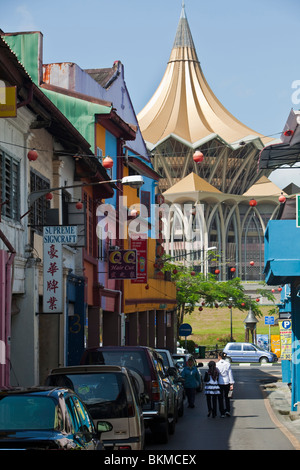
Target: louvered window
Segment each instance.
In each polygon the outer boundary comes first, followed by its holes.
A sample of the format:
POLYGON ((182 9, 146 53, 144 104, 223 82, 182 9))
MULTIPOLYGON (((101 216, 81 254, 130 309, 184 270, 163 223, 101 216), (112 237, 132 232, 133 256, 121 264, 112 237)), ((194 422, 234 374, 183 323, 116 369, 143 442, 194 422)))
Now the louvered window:
POLYGON ((11 219, 15 220, 19 220, 20 216, 20 164, 18 160, 10 156, 1 150, 0 151, 0 196, 1 210, 1 214, 11 219))
MULTIPOLYGON (((31 209, 30 218, 30 223, 33 228, 39 233, 43 233, 43 227, 46 223, 46 209, 50 207, 50 202, 44 197, 46 196, 42 196, 36 200, 33 205, 31 209)), ((40 190, 49 189, 50 187, 50 181, 38 172, 31 170, 30 175, 30 188, 31 192, 40 190)))

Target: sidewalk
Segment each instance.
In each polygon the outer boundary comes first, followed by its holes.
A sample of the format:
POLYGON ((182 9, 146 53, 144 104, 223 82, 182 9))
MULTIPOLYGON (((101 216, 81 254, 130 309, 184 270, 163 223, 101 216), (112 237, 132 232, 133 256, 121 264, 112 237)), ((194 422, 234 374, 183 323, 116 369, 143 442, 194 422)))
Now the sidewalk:
POLYGON ((270 406, 269 413, 273 421, 279 421, 276 423, 281 429, 290 439, 297 450, 300 450, 300 410, 296 411, 291 411, 291 391, 289 385, 278 380, 277 382, 268 383, 261 385, 264 397, 266 401, 266 406, 268 409, 268 403, 270 406), (273 411, 273 417, 271 416, 273 411))

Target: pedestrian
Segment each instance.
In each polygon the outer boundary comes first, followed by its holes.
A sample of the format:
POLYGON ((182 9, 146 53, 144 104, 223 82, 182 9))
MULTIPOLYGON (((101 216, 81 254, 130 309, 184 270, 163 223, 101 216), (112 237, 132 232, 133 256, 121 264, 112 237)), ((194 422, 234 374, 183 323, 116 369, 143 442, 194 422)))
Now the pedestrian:
POLYGON ((184 380, 184 387, 185 391, 188 401, 188 408, 195 408, 195 403, 196 389, 200 386, 201 382, 200 376, 196 366, 195 367, 193 357, 189 357, 186 365, 183 369, 181 375, 184 380))
POLYGON ((224 352, 219 352, 218 357, 217 368, 219 372, 218 382, 220 387, 220 392, 219 403, 220 413, 222 418, 226 416, 230 417, 230 399, 228 395, 231 390, 232 392, 234 381, 233 376, 230 364, 229 362, 225 360, 228 355, 224 352))
POLYGON ((208 371, 205 372, 204 383, 205 381, 205 392, 208 410, 208 417, 212 415, 213 418, 215 418, 217 413, 217 398, 220 394, 220 387, 218 383, 219 372, 216 366, 215 360, 208 363, 208 371))

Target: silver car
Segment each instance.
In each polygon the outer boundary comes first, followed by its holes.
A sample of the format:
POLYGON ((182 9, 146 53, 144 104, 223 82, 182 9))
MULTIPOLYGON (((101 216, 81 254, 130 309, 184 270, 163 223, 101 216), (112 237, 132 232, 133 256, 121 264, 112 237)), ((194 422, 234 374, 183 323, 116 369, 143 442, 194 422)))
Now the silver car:
POLYGON ((232 342, 227 344, 223 350, 227 355, 226 359, 230 362, 252 362, 269 363, 278 361, 276 354, 267 351, 252 343, 242 342, 232 342))
POLYGON ((64 386, 76 392, 86 406, 97 428, 97 422, 104 420, 112 425, 112 430, 103 434, 102 441, 106 450, 140 450, 144 449, 145 439, 145 430, 141 404, 138 380, 134 373, 125 367, 109 365, 92 365, 90 366, 73 366, 53 369, 47 379, 45 384, 53 386, 64 386))

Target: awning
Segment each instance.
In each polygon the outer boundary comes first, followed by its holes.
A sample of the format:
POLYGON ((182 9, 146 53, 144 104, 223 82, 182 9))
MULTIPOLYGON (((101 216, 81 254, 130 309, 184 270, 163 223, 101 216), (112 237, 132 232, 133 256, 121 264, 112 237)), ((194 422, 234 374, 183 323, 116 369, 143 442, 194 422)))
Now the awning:
POLYGON ((299 142, 292 146, 285 143, 281 143, 267 146, 260 152, 259 165, 259 169, 270 169, 274 170, 285 165, 291 166, 300 161, 300 142, 299 142))

